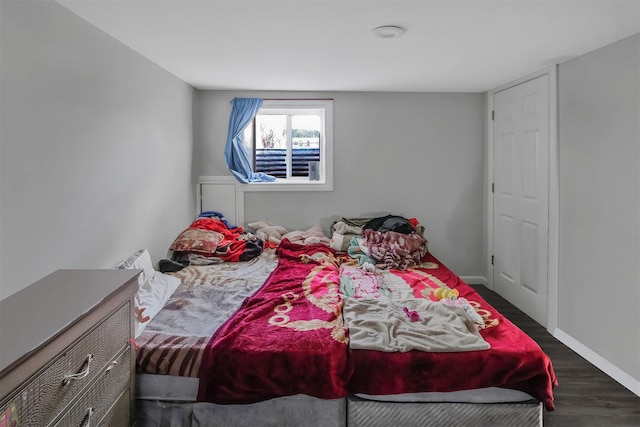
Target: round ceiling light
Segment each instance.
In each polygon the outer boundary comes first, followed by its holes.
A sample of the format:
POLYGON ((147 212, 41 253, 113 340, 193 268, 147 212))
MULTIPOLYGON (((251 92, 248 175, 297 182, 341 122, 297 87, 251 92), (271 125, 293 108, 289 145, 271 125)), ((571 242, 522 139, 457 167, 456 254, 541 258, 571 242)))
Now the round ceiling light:
POLYGON ((383 38, 395 38, 399 37, 405 33, 406 29, 402 27, 398 26, 388 25, 384 25, 386 26, 382 26, 372 29, 373 33, 378 37, 383 38))

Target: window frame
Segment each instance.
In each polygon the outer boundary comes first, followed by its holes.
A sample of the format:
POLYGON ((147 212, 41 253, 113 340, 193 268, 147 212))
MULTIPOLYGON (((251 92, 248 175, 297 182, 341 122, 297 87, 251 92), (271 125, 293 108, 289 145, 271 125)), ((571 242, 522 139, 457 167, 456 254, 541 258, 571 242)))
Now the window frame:
MULTIPOLYGON (((308 114, 311 110, 315 114, 319 112, 321 117, 321 121, 324 125, 324 132, 321 131, 320 142, 320 180, 312 181, 307 177, 276 178, 274 182, 254 182, 239 184, 240 190, 248 192, 255 191, 333 191, 333 99, 265 99, 259 113, 263 110, 268 110, 271 115, 279 112, 285 114, 308 114)), ((255 146, 250 154, 253 159, 255 155, 255 146)))

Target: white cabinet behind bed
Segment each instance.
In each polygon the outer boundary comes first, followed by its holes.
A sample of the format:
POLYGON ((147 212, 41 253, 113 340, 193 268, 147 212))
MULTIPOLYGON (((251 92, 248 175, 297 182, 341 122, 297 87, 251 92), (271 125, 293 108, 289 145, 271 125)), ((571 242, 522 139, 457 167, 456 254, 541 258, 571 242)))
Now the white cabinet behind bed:
POLYGON ((238 189, 237 183, 234 177, 228 176, 200 176, 197 188, 198 214, 205 211, 216 211, 222 213, 233 225, 244 226, 244 193, 238 189))

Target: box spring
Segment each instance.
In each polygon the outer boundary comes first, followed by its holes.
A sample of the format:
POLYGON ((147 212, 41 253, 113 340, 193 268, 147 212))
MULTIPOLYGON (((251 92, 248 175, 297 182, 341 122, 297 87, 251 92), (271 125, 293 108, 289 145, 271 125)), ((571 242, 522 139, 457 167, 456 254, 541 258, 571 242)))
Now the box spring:
POLYGON ((447 393, 422 393, 388 396, 350 396, 346 399, 324 400, 302 395, 277 398, 253 404, 223 405, 195 402, 198 383, 197 378, 176 377, 146 374, 139 374, 136 380, 137 411, 138 425, 145 426, 266 426, 302 426, 306 427, 321 426, 349 427, 356 426, 448 426, 506 426, 533 427, 542 425, 542 404, 525 393, 514 390, 494 388, 447 393))

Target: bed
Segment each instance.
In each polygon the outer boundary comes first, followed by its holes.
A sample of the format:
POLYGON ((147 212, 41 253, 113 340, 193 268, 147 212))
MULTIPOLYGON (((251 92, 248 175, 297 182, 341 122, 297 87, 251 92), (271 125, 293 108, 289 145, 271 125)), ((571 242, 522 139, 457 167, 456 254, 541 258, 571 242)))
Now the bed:
MULTIPOLYGON (((138 423, 143 426, 175 425, 274 426, 502 425, 541 426, 543 410, 554 410, 552 390, 558 384, 550 360, 535 342, 500 314, 423 246, 410 244, 411 249, 398 257, 379 252, 389 248, 388 236, 394 236, 404 243, 417 235, 386 230, 366 233, 354 223, 345 230, 361 232, 319 243, 300 232, 271 245, 241 237, 264 248, 237 260, 202 264, 200 251, 188 266, 166 275, 149 268, 149 277, 169 277, 181 283, 157 302, 163 306, 136 336, 137 356, 136 403, 138 423), (364 234, 374 236, 364 246, 364 234)), ((128 265, 140 269, 139 263, 129 261, 128 265)))

